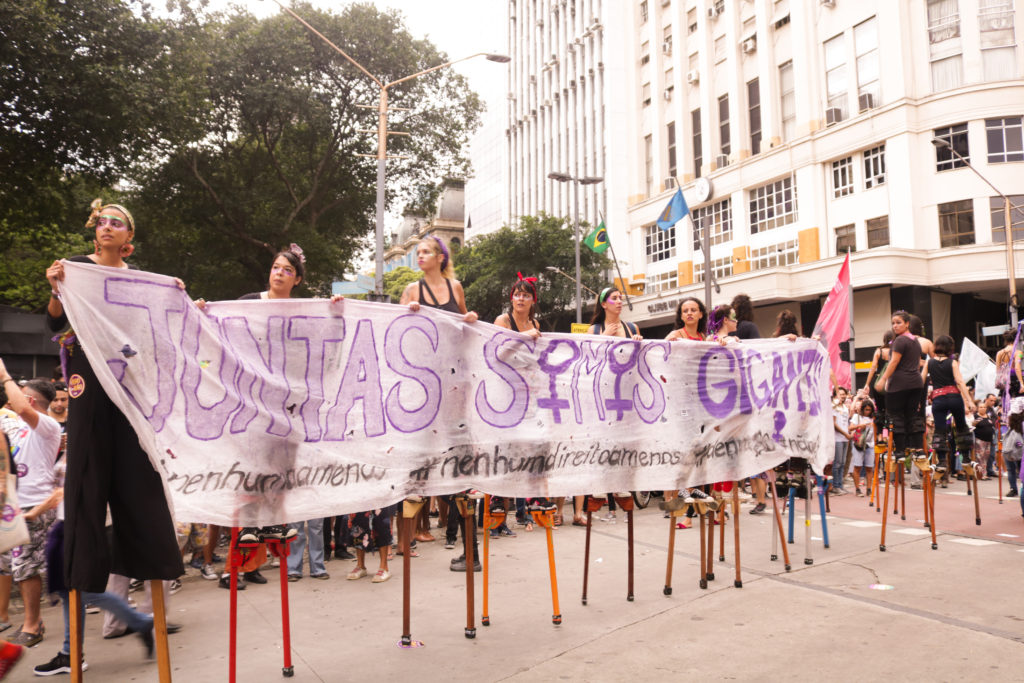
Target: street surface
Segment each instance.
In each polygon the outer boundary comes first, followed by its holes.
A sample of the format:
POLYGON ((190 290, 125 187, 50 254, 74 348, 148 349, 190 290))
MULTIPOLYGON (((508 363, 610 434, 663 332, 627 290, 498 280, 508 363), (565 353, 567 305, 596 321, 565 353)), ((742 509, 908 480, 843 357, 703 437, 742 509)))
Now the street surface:
MULTIPOLYGON (((997 482, 981 482, 982 526, 975 526, 973 504, 960 481, 937 496, 938 551, 921 523, 921 492, 907 489, 907 521, 889 514, 885 553, 878 551, 881 515, 854 494, 832 499, 828 525, 831 548, 824 549, 815 499, 811 549, 804 549, 803 501, 797 500, 796 543, 789 546, 792 570, 771 559, 771 514, 750 516, 748 504, 741 507, 742 589, 735 588, 731 521, 726 530, 726 562, 715 561, 715 579, 705 591, 698 587, 699 536, 695 528, 677 532, 672 596, 664 596, 668 526, 655 502, 635 516, 635 602, 626 602, 627 526, 622 511, 616 523, 593 522, 588 606, 580 605, 585 529, 566 525, 554 531, 562 625, 553 625, 544 530, 540 529, 491 542, 490 627, 480 626, 481 578, 476 574, 476 639, 466 639, 465 575, 448 571, 449 560, 459 551, 443 549, 443 531, 437 543, 419 543, 420 557, 412 559, 412 636, 425 647, 404 650, 397 647, 402 627, 402 557, 391 560, 392 580, 381 584, 344 579, 355 563, 336 559, 326 563, 331 580, 290 582, 294 681, 411 680, 440 681, 638 681, 694 677, 704 680, 872 680, 882 676, 899 681, 1024 681, 1024 600, 1021 596, 1024 526, 1018 499, 996 502, 997 482)), ((189 568, 182 591, 170 598, 170 619, 184 625, 170 640, 173 680, 191 683, 228 681, 228 593, 189 568)), ((239 592, 238 681, 281 681, 282 651, 278 569, 263 568, 271 583, 239 592)), ((143 661, 139 638, 101 639, 101 615, 86 616, 86 681, 156 681, 156 663, 143 661)), ((28 654, 9 680, 34 680, 31 667, 49 660, 60 646, 60 607, 45 607, 46 639, 28 654)), ((366 563, 372 575, 377 561, 372 555, 366 563)))

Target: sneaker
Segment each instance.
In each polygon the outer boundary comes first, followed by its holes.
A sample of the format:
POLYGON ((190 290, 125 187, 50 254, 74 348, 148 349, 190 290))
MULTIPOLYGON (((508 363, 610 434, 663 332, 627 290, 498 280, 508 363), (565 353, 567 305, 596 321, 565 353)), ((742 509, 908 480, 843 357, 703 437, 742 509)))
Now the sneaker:
POLYGON ((189 566, 195 569, 201 569, 203 564, 202 558, 199 556, 193 556, 189 563, 189 566))
POLYGON ((155 644, 153 628, 151 627, 138 634, 143 643, 145 650, 145 657, 148 661, 154 658, 154 654, 155 644))
MULTIPOLYGON (((231 587, 230 582, 230 574, 224 574, 219 580, 219 587, 230 590, 231 587)), ((242 577, 239 577, 237 583, 237 590, 245 590, 246 587, 245 582, 242 577)))
POLYGON ((448 539, 446 538, 444 546, 445 549, 454 549, 456 544, 456 539, 448 539))
POLYGON ((9 640, 10 643, 23 646, 26 648, 31 648, 36 646, 43 640, 45 629, 41 623, 39 629, 36 633, 31 633, 20 630, 9 640))
POLYGON ((375 574, 371 580, 374 583, 382 583, 387 581, 391 578, 391 574, 388 570, 380 569, 375 574))
POLYGON ((698 488, 693 488, 689 489, 683 489, 679 491, 679 497, 684 499, 685 502, 690 503, 698 502, 706 505, 709 511, 717 512, 720 506, 718 501, 707 494, 702 490, 698 488))
POLYGON ((260 536, 262 541, 271 540, 278 540, 280 541, 293 539, 299 534, 296 528, 283 525, 271 525, 260 529, 260 536))
POLYGON ((258 570, 254 570, 249 572, 243 573, 244 581, 262 585, 267 583, 268 581, 258 570))
POLYGON ((839 496, 846 495, 848 492, 841 488, 832 488, 829 493, 830 496, 839 496))
MULTIPOLYGON (((54 658, 45 664, 37 665, 34 669, 34 673, 38 676, 49 676, 61 674, 71 674, 71 663, 70 654, 58 653, 54 658)), ((83 659, 81 668, 83 672, 89 668, 87 664, 83 659)))
POLYGON ((131 579, 129 586, 129 592, 135 592, 139 590, 144 588, 144 581, 136 579, 131 579))
POLYGON ((367 575, 367 571, 365 567, 358 567, 352 571, 346 576, 347 580, 357 580, 366 576, 367 575))
MULTIPOLYGON (((463 556, 452 561, 450 568, 451 571, 456 572, 467 572, 467 564, 464 556, 463 556)), ((474 563, 473 568, 473 572, 482 572, 482 567, 478 558, 474 563)))
POLYGON ((213 564, 203 564, 200 573, 203 579, 210 580, 216 580, 219 578, 218 574, 214 568, 213 564))
POLYGON ((500 535, 510 537, 515 537, 518 535, 507 526, 503 524, 498 530, 500 535))
POLYGON ((504 498, 498 497, 492 497, 489 510, 490 514, 501 514, 505 513, 504 498))
POLYGON ((182 589, 182 584, 179 579, 175 579, 169 582, 168 590, 170 595, 174 595, 182 589))
POLYGON ((470 499, 477 500, 483 498, 485 494, 478 490, 474 489, 470 489, 465 491, 463 495, 470 499))
POLYGON ((766 509, 766 503, 757 503, 754 508, 750 509, 750 514, 758 515, 763 513, 766 509))
POLYGON ((330 578, 330 573, 324 572, 317 574, 311 574, 311 578, 316 579, 322 580, 326 580, 330 578))
POLYGON ((237 543, 245 545, 252 545, 260 543, 259 530, 255 527, 245 527, 240 530, 237 543))
POLYGON ((0 650, 0 679, 2 679, 10 672, 23 656, 25 652, 25 648, 21 646, 7 643, 0 650))
POLYGON ((1018 491, 1014 490, 1012 490, 1007 493, 1007 497, 1018 497, 1018 491))

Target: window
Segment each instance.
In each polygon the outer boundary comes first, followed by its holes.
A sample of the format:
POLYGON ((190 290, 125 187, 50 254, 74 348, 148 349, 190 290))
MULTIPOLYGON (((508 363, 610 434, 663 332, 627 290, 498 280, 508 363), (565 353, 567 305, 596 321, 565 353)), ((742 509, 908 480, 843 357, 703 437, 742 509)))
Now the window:
POLYGON ((699 68, 699 53, 691 53, 688 58, 688 71, 697 71, 699 68))
POLYGON ((946 247, 975 244, 972 200, 968 199, 938 205, 940 247, 946 247))
POLYGON ((717 15, 723 14, 725 10, 725 0, 714 0, 714 10, 717 15))
POLYGON ((674 178, 677 174, 676 144, 675 133, 675 123, 671 122, 667 124, 666 129, 668 160, 668 175, 674 178))
POLYGON ((644 290, 644 294, 651 294, 677 288, 677 273, 673 271, 664 273, 648 276, 644 290))
MULTIPOLYGON (((990 206, 993 243, 1005 243, 1005 216, 1004 201, 1002 197, 990 197, 990 206)), ((1014 241, 1024 238, 1024 195, 1009 195, 1011 205, 1010 214, 1012 237, 1014 241)))
POLYGON ((694 171, 695 177, 701 177, 702 159, 702 146, 701 123, 700 110, 699 108, 691 112, 692 142, 694 165, 694 171))
POLYGON ((687 11, 687 28, 688 34, 692 34, 696 32, 698 27, 697 23, 696 12, 696 8, 692 8, 687 11))
POLYGON ((970 161, 967 130, 967 123, 963 123, 948 127, 934 130, 934 136, 952 146, 952 150, 945 146, 935 146, 937 171, 940 171, 963 167, 970 161), (960 155, 965 160, 955 157, 953 151, 960 155))
POLYGON ((880 101, 877 25, 874 17, 854 27, 854 39, 856 55, 856 61, 858 92, 858 110, 863 111, 879 105, 880 101))
POLYGON ((999 163, 1017 161, 1024 161, 1024 136, 1022 136, 1022 116, 997 119, 986 119, 985 124, 989 163, 999 163))
POLYGON ((723 34, 714 40, 714 55, 715 63, 718 64, 722 62, 726 59, 726 39, 723 34))
POLYGON ((962 82, 962 58, 960 40, 960 21, 958 9, 958 0, 928 0, 927 11, 932 90, 937 92, 959 87, 962 82))
POLYGON ((839 109, 839 115, 834 117, 833 121, 841 121, 846 118, 846 94, 849 87, 846 81, 846 44, 842 33, 830 40, 825 41, 825 89, 828 100, 827 109, 839 109))
POLYGON ((721 154, 728 155, 731 151, 730 129, 729 122, 729 109, 728 94, 718 97, 718 110, 720 125, 720 136, 721 154))
POLYGON ((642 100, 642 104, 645 108, 651 104, 651 86, 649 82, 642 85, 642 91, 641 96, 642 100))
POLYGON ((649 41, 643 41, 641 48, 641 53, 640 64, 645 65, 649 63, 650 59, 650 45, 649 41))
POLYGON ((760 151, 762 133, 761 130, 761 120, 759 86, 759 82, 756 78, 747 83, 747 93, 749 124, 751 140, 751 153, 757 155, 760 151))
POLYGON ((796 126, 795 83, 793 73, 793 65, 791 60, 779 66, 779 79, 782 131, 784 141, 790 141, 795 138, 796 126))
POLYGON ((1014 23, 1014 9, 1011 0, 980 0, 978 14, 984 81, 1009 80, 1017 77, 1014 23))
POLYGON ((788 177, 750 190, 750 222, 752 234, 762 232, 794 222, 797 218, 797 205, 794 185, 792 177, 788 177))
POLYGON ((645 233, 645 241, 647 262, 650 263, 661 261, 675 257, 675 226, 667 230, 662 230, 655 225, 646 226, 645 233))
POLYGON ((850 224, 835 228, 836 242, 836 255, 846 254, 849 251, 856 251, 856 245, 855 224, 850 224))
POLYGON ((864 179, 865 189, 869 189, 885 184, 885 144, 879 146, 868 150, 863 153, 864 161, 864 179))
POLYGON ((662 48, 664 53, 670 54, 672 49, 672 26, 668 25, 663 28, 663 46, 662 48))
POLYGON ((721 244, 729 241, 733 238, 732 231, 731 200, 728 198, 705 207, 692 209, 691 216, 694 228, 693 233, 694 250, 701 250, 703 246, 703 226, 710 224, 710 241, 711 245, 721 244))
POLYGON ((794 240, 788 241, 760 248, 752 249, 750 263, 752 270, 757 270, 774 267, 792 265, 798 263, 799 253, 799 240, 794 240))
POLYGON ((849 157, 832 162, 833 195, 835 199, 852 194, 854 189, 853 184, 853 168, 852 157, 849 157))
POLYGON ((649 15, 648 8, 648 4, 647 0, 643 0, 640 4, 640 13, 641 23, 647 23, 649 15))
POLYGON ((885 246, 889 246, 889 237, 888 216, 883 216, 866 220, 867 238, 867 245, 868 249, 885 246))
POLYGON ((653 142, 652 135, 647 135, 644 139, 645 167, 645 179, 646 195, 650 197, 653 193, 654 179, 653 142))
MULTIPOLYGON (((733 261, 731 255, 717 259, 713 259, 711 262, 712 273, 714 280, 718 280, 733 275, 733 261)), ((704 262, 694 264, 694 282, 703 282, 704 278, 704 262)))

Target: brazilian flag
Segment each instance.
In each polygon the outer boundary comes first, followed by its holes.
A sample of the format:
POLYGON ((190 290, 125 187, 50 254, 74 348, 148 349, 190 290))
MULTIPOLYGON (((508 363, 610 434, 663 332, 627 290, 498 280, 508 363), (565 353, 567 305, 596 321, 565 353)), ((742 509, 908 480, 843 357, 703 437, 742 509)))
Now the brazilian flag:
POLYGON ((582 241, 586 246, 596 253, 602 253, 608 249, 609 245, 608 238, 604 222, 603 221, 582 241))

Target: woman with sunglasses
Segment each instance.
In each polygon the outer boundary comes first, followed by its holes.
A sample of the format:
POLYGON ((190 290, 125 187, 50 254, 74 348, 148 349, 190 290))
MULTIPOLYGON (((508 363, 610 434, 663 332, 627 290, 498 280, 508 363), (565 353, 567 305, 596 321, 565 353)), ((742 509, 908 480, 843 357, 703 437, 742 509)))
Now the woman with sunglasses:
MULTIPOLYGON (((61 335, 61 355, 70 398, 67 425, 68 467, 65 485, 65 546, 64 567, 67 588, 99 593, 105 590, 110 572, 143 580, 173 580, 185 573, 161 477, 153 467, 128 420, 106 394, 72 330, 61 335), (108 504, 112 522, 112 548, 107 539, 106 519, 108 504)), ((134 220, 126 208, 117 204, 104 204, 100 199, 94 200, 86 227, 95 230, 95 253, 71 257, 68 261, 117 269, 134 269, 123 260, 133 254, 134 220)), ((57 290, 65 275, 62 261, 56 261, 45 271, 52 290, 47 307, 47 324, 55 333, 67 327, 68 321, 57 290)))
POLYGON ((738 323, 737 317, 731 305, 723 304, 714 308, 709 316, 706 341, 715 341, 724 346, 730 343, 739 343, 739 339, 731 334, 737 329, 738 323))

